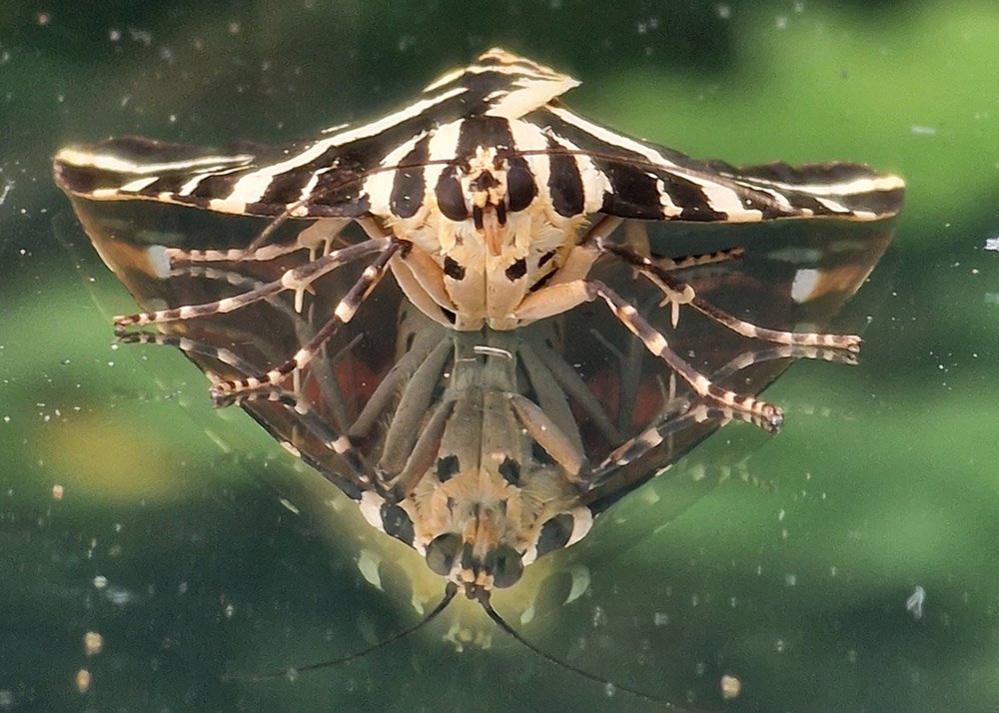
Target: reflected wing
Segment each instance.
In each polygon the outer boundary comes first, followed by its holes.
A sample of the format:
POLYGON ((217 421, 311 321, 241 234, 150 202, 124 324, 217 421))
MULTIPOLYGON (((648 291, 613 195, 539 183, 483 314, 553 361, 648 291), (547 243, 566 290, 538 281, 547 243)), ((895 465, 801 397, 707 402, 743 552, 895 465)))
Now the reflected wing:
POLYGON ((61 150, 54 159, 55 181, 67 192, 92 200, 140 199, 185 205, 231 214, 274 216, 288 212, 297 217, 357 217, 370 211, 370 201, 363 179, 377 173, 381 167, 427 160, 427 143, 437 127, 453 125, 463 117, 484 115, 512 119, 538 107, 579 83, 535 62, 493 48, 466 67, 446 74, 426 88, 415 102, 368 123, 328 130, 318 139, 277 147, 234 145, 216 150, 130 137, 110 140, 94 146, 71 147, 61 150))
POLYGON ((552 162, 548 183, 556 208, 564 216, 596 211, 625 218, 743 223, 779 218, 828 216, 851 220, 876 220, 894 215, 901 209, 905 183, 897 176, 879 173, 863 165, 840 163, 806 165, 796 168, 781 163, 740 168, 716 161, 698 161, 678 152, 629 137, 584 118, 554 102, 525 116, 524 120, 545 133, 552 162))

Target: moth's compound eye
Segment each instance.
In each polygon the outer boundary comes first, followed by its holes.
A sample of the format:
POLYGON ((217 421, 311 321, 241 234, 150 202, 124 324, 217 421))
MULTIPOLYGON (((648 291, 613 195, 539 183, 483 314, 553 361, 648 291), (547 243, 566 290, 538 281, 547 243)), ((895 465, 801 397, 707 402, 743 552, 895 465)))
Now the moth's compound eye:
POLYGON ((462 544, 461 537, 456 533, 447 533, 437 537, 428 544, 426 550, 426 561, 429 568, 434 572, 442 576, 447 576, 451 571, 453 564, 462 544))
POLYGON ((507 192, 510 210, 514 212, 526 209, 534 199, 536 191, 534 179, 530 171, 521 166, 512 166, 507 173, 507 192))
POLYGON ((443 175, 437 185, 436 196, 438 205, 442 213, 449 219, 453 221, 462 221, 468 219, 468 210, 462 188, 457 179, 452 176, 443 175))
POLYGON ((389 535, 404 542, 405 544, 412 545, 414 537, 414 529, 412 520, 409 515, 403 508, 396 504, 390 503, 385 503, 381 509, 381 517, 384 531, 389 535))
POLYGON ((563 513, 552 518, 545 522, 541 529, 537 543, 537 553, 539 557, 553 550, 565 547, 572 535, 575 523, 574 518, 569 513, 563 513))
POLYGON ((510 546, 501 546, 496 553, 496 560, 493 572, 493 585, 498 588, 506 588, 511 586, 519 580, 523 571, 522 555, 510 546))

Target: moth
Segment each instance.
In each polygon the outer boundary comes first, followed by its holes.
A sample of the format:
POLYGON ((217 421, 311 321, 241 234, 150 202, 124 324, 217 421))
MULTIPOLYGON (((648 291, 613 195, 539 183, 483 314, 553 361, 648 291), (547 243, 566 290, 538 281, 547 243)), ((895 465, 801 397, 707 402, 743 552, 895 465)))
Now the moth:
MULTIPOLYGON (((553 661, 492 607, 491 592, 516 585, 530 565, 581 540, 598 517, 620 499, 669 467, 738 411, 717 408, 623 330, 614 315, 594 303, 516 330, 459 331, 436 323, 389 282, 347 328, 332 335, 307 365, 294 369, 286 381, 231 396, 281 443, 354 501, 369 524, 412 549, 443 584, 446 596, 403 636, 430 621, 459 592, 478 602, 501 628, 553 661)), ((784 232, 750 255, 731 245, 697 257, 658 261, 662 269, 687 281, 699 294, 724 304, 742 299, 776 322, 824 325, 865 280, 891 235, 884 224, 853 226, 825 224, 814 229, 784 232)), ((295 264, 308 264, 308 257, 297 253, 270 261, 234 261, 224 265, 164 265, 164 252, 221 240, 219 221, 182 230, 171 225, 167 207, 151 211, 79 201, 76 208, 97 250, 141 304, 179 304, 207 296, 225 299, 268 284, 295 264), (130 209, 109 216, 108 207, 130 209)), ((313 339, 364 267, 349 264, 317 283, 304 309, 276 293, 239 310, 157 325, 156 332, 129 332, 122 339, 172 345, 183 351, 215 383, 245 378, 292 345, 313 339)), ((753 344, 706 321, 683 320, 675 329, 675 343, 721 386, 757 394, 799 356, 851 362, 853 354, 830 348, 753 344)), ((655 329, 670 329, 671 314, 658 308, 662 290, 650 281, 633 279, 631 265, 611 260, 595 266, 593 274, 648 313, 655 329)), ((624 226, 629 243, 640 255, 651 255, 654 242, 631 222, 624 226)), ((303 667, 299 671, 349 660, 365 651, 303 667)), ((285 669, 256 676, 285 675, 285 669)))
POLYGON ((271 223, 255 241, 239 249, 168 250, 172 262, 242 262, 271 259, 307 247, 312 259, 268 283, 227 298, 114 318, 117 328, 189 320, 240 309, 284 291, 294 291, 298 308, 317 280, 348 263, 367 260, 367 265, 312 339, 260 373, 217 383, 212 390, 218 399, 279 384, 314 358, 322 344, 355 316, 361 304, 390 270, 411 303, 437 323, 458 331, 511 330, 597 300, 701 397, 776 429, 784 418, 779 408, 753 396, 718 386, 676 352, 644 313, 591 273, 600 258, 624 262, 660 290, 676 324, 680 307, 689 307, 742 336, 786 345, 858 351, 859 336, 787 331, 757 326, 708 302, 654 258, 611 236, 624 220, 750 223, 783 218, 827 218, 874 222, 899 211, 905 186, 901 179, 857 164, 770 165, 736 168, 718 161, 702 161, 619 133, 570 111, 559 98, 579 82, 537 62, 494 47, 470 64, 439 77, 407 106, 367 123, 330 129, 314 139, 274 148, 237 143, 218 151, 131 137, 60 150, 54 158, 55 181, 71 195, 94 201, 151 200, 229 214, 270 217, 271 223), (312 218, 317 224, 290 240, 271 240, 281 223, 312 218), (333 250, 329 249, 349 222, 360 225, 367 238, 333 250))

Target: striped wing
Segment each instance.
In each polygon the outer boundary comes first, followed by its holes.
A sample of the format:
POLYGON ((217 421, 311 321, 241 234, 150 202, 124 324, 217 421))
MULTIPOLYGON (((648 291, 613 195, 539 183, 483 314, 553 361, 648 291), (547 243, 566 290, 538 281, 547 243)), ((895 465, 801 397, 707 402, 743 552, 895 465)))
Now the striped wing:
POLYGON ((142 199, 193 206, 230 214, 308 217, 356 217, 370 213, 394 220, 415 215, 439 180, 453 175, 454 165, 473 156, 479 145, 495 147, 526 178, 508 187, 512 209, 538 195, 563 217, 599 212, 634 219, 751 222, 775 218, 829 216, 855 220, 874 220, 898 213, 903 198, 904 181, 855 164, 823 164, 794 168, 781 164, 738 169, 723 163, 698 161, 678 152, 633 139, 581 117, 553 101, 578 83, 568 76, 499 49, 491 49, 468 66, 443 75, 406 107, 363 125, 328 130, 320 138, 283 147, 236 145, 217 151, 136 138, 115 139, 96 146, 66 148, 55 156, 55 180, 68 192, 93 200, 142 199))
POLYGON ((633 219, 706 221, 713 222, 754 222, 776 218, 829 216, 855 220, 875 220, 894 215, 901 209, 905 183, 897 176, 878 173, 864 165, 839 163, 807 165, 795 168, 782 163, 739 168, 717 161, 698 161, 678 152, 629 137, 584 118, 562 106, 553 103, 526 115, 523 120, 545 133, 551 162, 548 185, 555 209, 563 215, 597 212, 633 219))
POLYGON ((446 74, 427 87, 417 100, 399 110, 368 123, 328 130, 318 139, 282 147, 232 146, 220 151, 130 137, 115 139, 91 147, 71 147, 60 151, 53 162, 56 181, 65 191, 92 200, 142 199, 187 205, 226 213, 273 216, 288 212, 297 217, 358 217, 372 208, 363 182, 382 173, 394 174, 383 167, 427 161, 427 145, 439 126, 455 126, 463 117, 486 116, 509 120, 537 108, 578 84, 576 80, 536 63, 495 48, 481 55, 473 64, 446 74))

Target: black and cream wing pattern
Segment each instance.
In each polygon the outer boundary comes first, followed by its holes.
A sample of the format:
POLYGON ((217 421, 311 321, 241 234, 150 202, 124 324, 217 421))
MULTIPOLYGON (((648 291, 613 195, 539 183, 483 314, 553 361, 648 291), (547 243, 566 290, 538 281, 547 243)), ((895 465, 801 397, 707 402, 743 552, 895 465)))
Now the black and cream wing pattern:
POLYGON ((558 97, 579 84, 576 80, 535 62, 495 48, 480 55, 472 65, 445 74, 404 107, 369 122, 331 129, 312 139, 275 148, 241 143, 209 149, 133 137, 116 138, 96 145, 67 147, 56 154, 54 168, 57 183, 70 193, 91 200, 151 200, 240 215, 359 218, 372 215, 384 220, 406 219, 441 202, 440 186, 452 166, 467 160, 479 145, 493 146, 520 171, 507 188, 510 202, 537 202, 562 217, 602 214, 631 219, 701 221, 743 223, 779 218, 829 216, 852 220, 876 220, 899 212, 905 182, 856 163, 816 164, 793 167, 781 163, 739 168, 721 162, 696 160, 676 151, 627 136, 585 118, 564 106, 558 97))

